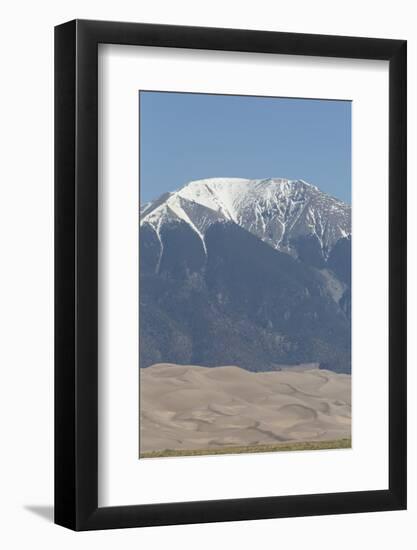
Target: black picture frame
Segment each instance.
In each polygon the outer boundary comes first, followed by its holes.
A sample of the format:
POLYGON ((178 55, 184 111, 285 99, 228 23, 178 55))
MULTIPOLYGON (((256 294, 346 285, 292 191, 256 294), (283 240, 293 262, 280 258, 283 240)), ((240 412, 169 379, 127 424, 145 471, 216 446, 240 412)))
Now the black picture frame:
POLYGON ((79 20, 74 20, 55 27, 55 523, 76 530, 86 530, 349 513, 406 509, 406 40, 396 40, 241 30, 79 20), (98 507, 98 284, 98 43, 150 46, 380 60, 389 61, 389 489, 328 494, 317 494, 110 507, 98 507))

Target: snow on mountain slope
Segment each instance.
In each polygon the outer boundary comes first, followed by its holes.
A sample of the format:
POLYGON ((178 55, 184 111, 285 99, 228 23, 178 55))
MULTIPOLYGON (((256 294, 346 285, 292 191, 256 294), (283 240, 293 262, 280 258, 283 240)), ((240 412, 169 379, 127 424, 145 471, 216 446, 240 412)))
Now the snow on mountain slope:
POLYGON ((302 180, 292 180, 277 178, 254 180, 235 178, 211 178, 190 182, 175 192, 164 194, 156 200, 141 207, 141 224, 149 224, 156 232, 160 240, 160 230, 164 224, 181 221, 186 223, 201 237, 205 249, 204 237, 205 232, 210 225, 216 222, 234 222, 278 250, 296 255, 294 245, 298 238, 309 237, 316 237, 320 245, 324 257, 327 258, 331 250, 338 240, 351 234, 351 207, 341 201, 322 192, 316 187, 302 180))

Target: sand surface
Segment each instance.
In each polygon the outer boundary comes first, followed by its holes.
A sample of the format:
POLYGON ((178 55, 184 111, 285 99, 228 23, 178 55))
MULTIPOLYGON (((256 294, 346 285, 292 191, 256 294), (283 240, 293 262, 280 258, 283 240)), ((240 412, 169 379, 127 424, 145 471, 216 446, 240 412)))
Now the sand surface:
POLYGON ((213 449, 228 446, 241 446, 306 441, 324 441, 351 437, 351 376, 318 369, 304 370, 287 370, 272 372, 253 373, 235 366, 214 367, 184 366, 163 363, 140 370, 140 386, 141 411, 140 420, 140 451, 144 452, 171 449, 213 449))

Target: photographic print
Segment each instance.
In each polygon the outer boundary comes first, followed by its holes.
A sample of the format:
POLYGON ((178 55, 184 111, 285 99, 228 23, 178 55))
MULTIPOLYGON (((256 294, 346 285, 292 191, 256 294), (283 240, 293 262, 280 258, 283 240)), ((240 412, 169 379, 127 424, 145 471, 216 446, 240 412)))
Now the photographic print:
POLYGON ((139 91, 140 136, 139 293, 139 458, 351 448, 351 102, 338 100, 223 95, 177 92, 139 91))

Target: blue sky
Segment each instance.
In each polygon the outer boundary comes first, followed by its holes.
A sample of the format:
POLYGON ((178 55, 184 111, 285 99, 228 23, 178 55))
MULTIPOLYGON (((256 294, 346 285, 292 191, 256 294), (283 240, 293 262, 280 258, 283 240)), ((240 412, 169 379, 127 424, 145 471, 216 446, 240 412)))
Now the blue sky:
POLYGON ((253 178, 282 177, 292 179, 304 179, 330 194, 347 202, 351 203, 351 101, 338 101, 235 96, 162 92, 140 92, 140 174, 142 203, 155 198, 165 192, 175 190, 191 180, 213 177, 234 177, 253 178))

